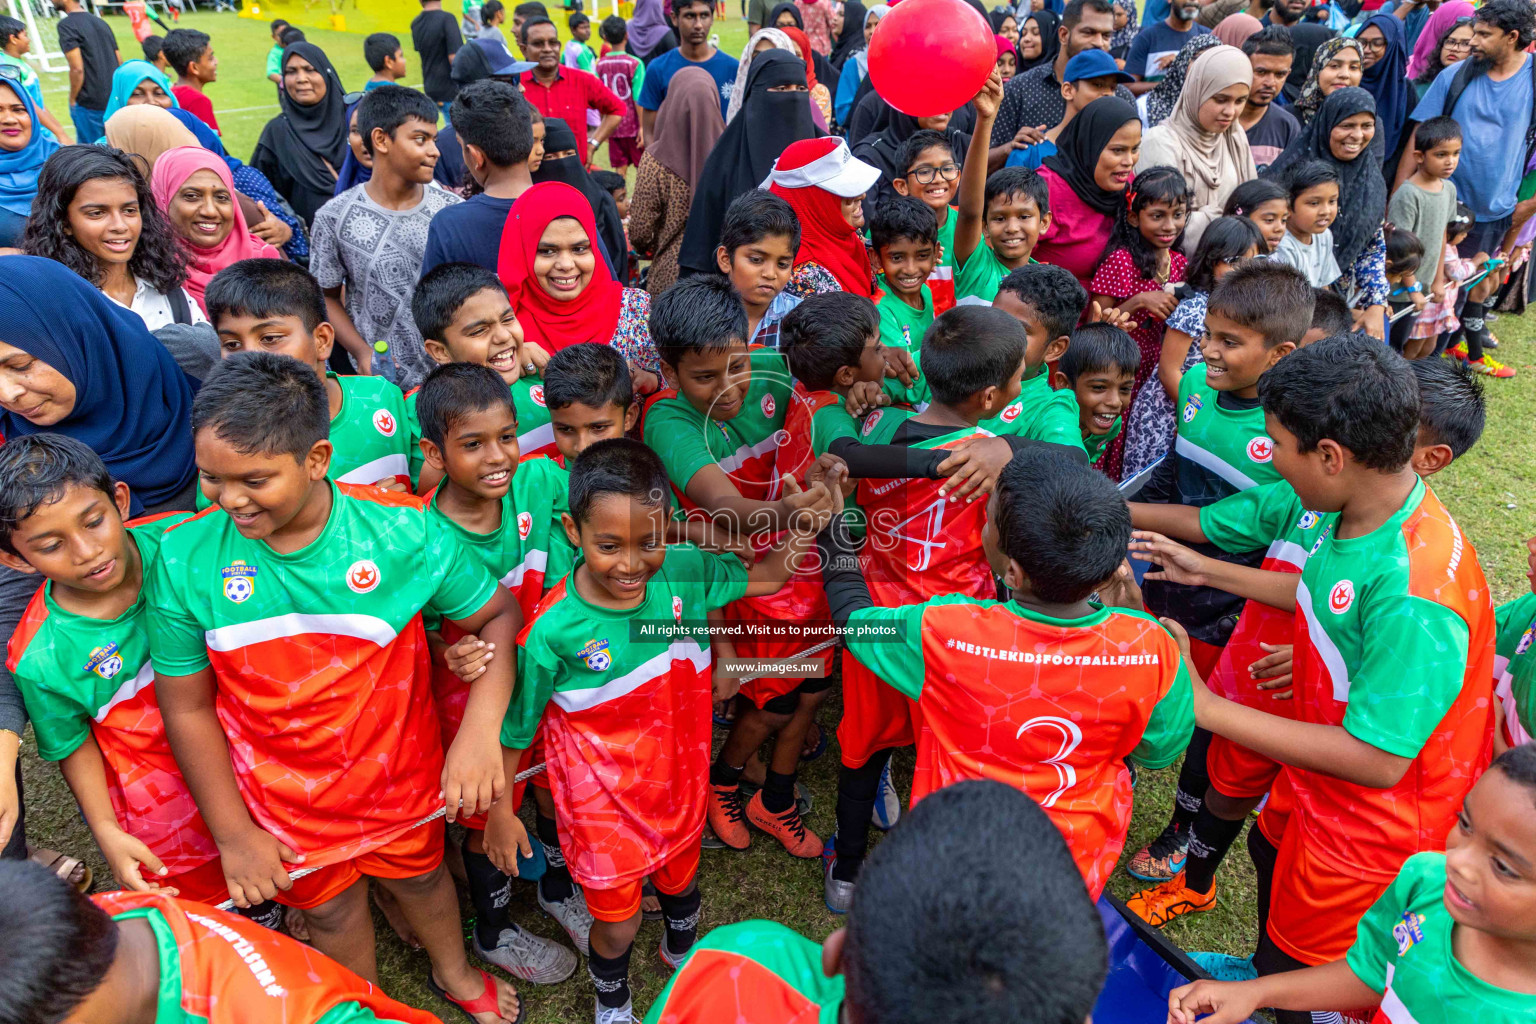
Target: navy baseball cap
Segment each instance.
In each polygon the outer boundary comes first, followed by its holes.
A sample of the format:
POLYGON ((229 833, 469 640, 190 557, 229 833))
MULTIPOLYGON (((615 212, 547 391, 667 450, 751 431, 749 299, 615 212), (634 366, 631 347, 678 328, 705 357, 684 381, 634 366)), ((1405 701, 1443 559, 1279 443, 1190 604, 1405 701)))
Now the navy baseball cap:
POLYGON ((1082 51, 1070 58, 1066 65, 1063 77, 1064 82, 1073 82, 1086 79, 1114 76, 1120 82, 1131 82, 1135 80, 1133 76, 1121 70, 1112 56, 1105 50, 1095 48, 1082 51))

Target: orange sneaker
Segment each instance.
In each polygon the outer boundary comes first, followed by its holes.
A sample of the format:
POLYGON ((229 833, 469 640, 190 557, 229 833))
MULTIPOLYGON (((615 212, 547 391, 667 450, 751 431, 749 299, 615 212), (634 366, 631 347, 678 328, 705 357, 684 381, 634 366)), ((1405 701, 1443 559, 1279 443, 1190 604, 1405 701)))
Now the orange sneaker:
POLYGON ((1468 361, 1468 367, 1475 373, 1500 379, 1505 379, 1515 377, 1517 371, 1513 368, 1499 362, 1485 353, 1480 360, 1468 361))
POLYGON ((777 839, 791 855, 801 858, 814 858, 822 856, 823 846, 821 839, 807 828, 796 805, 792 804, 786 811, 776 814, 767 811, 762 801, 762 791, 758 791, 749 801, 746 808, 747 819, 755 826, 777 839))
POLYGON ((1444 355, 1465 362, 1469 361, 1469 352, 1465 341, 1463 340, 1448 349, 1444 355))
POLYGON ((1138 893, 1126 901, 1127 908, 1153 927, 1161 927, 1176 917, 1208 910, 1216 906, 1216 890, 1214 885, 1209 893, 1199 893, 1187 887, 1185 872, 1181 871, 1170 880, 1150 889, 1138 893))
POLYGON ((724 846, 738 850, 748 849, 750 837, 738 792, 738 787, 710 784, 707 811, 707 820, 711 830, 724 846))

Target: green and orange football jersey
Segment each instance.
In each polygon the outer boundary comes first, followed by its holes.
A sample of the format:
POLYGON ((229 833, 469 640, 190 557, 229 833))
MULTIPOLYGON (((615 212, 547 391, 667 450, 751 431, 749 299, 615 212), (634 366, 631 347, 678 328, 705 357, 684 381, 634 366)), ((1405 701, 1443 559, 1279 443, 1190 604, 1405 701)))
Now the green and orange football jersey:
MULTIPOLYGON (((55 585, 48 581, 34 594, 10 640, 7 667, 15 678, 31 720, 41 756, 54 761, 65 759, 93 736, 102 754, 108 791, 119 827, 145 844, 164 863, 170 875, 180 875, 215 859, 217 850, 170 750, 155 690, 150 655, 147 588, 143 587, 130 609, 112 619, 91 618, 60 608, 54 597, 55 585)), ((138 549, 146 579, 166 529, 188 518, 183 512, 129 521, 127 534, 138 549)))
POLYGON ((689 544, 668 545, 662 568, 649 580, 642 604, 630 610, 599 608, 578 594, 574 572, 551 590, 518 639, 518 683, 503 725, 500 742, 509 749, 528 749, 542 720, 549 775, 560 828, 560 845, 573 876, 583 884, 609 889, 640 878, 699 840, 703 828, 711 733, 711 656, 706 614, 745 595, 747 572, 736 557, 705 554, 689 544))
POLYGON ((391 477, 402 483, 410 483, 410 460, 413 446, 408 427, 405 397, 394 383, 377 376, 343 376, 330 372, 327 377, 337 382, 342 392, 342 407, 331 421, 330 432, 333 454, 329 476, 338 483, 367 485, 391 477))
POLYGON ((1079 409, 1073 392, 1069 389, 1054 390, 1049 383, 1049 374, 1043 367, 1035 376, 1022 380, 1020 395, 996 416, 981 422, 979 426, 992 434, 1020 436, 1036 440, 1058 444, 1086 451, 1081 431, 1079 409))
MULTIPOLYGON (((540 455, 554 456, 557 452, 549 411, 545 402, 543 380, 534 376, 523 376, 509 386, 517 423, 519 451, 521 457, 540 455)), ((409 473, 413 486, 419 479, 425 457, 419 445, 422 435, 417 409, 418 386, 404 396, 409 447, 409 473)))
POLYGON ((1505 738, 1512 746, 1530 742, 1536 734, 1536 656, 1530 653, 1536 635, 1536 594, 1528 594, 1498 607, 1496 614, 1497 627, 1496 654, 1494 665, 1496 692, 1502 707, 1505 738))
POLYGON ((439 1024, 438 1017, 394 1001, 375 986, 309 946, 239 916, 165 895, 119 891, 94 895, 90 898, 115 921, 144 920, 153 932, 159 957, 159 995, 154 1024, 439 1024))
POLYGON ((1470 786, 1490 762, 1493 719, 1494 618, 1488 585, 1473 547, 1432 491, 1419 480, 1400 510, 1369 535, 1340 539, 1335 531, 1309 552, 1298 586, 1294 654, 1294 714, 1299 721, 1342 727, 1360 741, 1413 762, 1400 782, 1385 789, 1366 788, 1316 771, 1288 768, 1297 801, 1292 825, 1311 856, 1354 878, 1387 884, 1413 852, 1442 849, 1470 786))
POLYGON ((918 736, 912 803, 943 787, 965 779, 990 778, 1026 792, 1044 808, 1062 833, 1095 900, 1109 880, 1125 841, 1132 807, 1132 788, 1126 758, 1151 769, 1170 766, 1188 745, 1194 726, 1192 685, 1173 637, 1149 614, 1102 607, 1077 620, 1053 619, 1017 604, 948 594, 919 604, 862 608, 850 615, 846 640, 850 653, 892 687, 917 703, 918 736))
POLYGON ((653 1003, 643 1022, 650 1024, 837 1024, 846 986, 843 977, 827 977, 822 969, 822 946, 771 920, 751 920, 716 928, 700 939, 653 1003))
POLYGON ((305 867, 321 867, 351 859, 402 835, 438 809, 442 750, 430 689, 423 609, 449 619, 466 619, 484 607, 496 592, 497 582, 414 497, 368 488, 332 486, 330 515, 320 535, 306 547, 286 555, 240 535, 229 517, 210 509, 166 532, 150 580, 150 647, 155 672, 163 676, 186 676, 211 668, 216 682, 216 711, 226 734, 237 783, 255 823, 306 857, 305 867))
POLYGON ((1356 940, 1346 956, 1348 965, 1358 979, 1383 996, 1372 1024, 1510 1024, 1536 1019, 1536 995, 1499 988, 1474 975, 1457 960, 1453 944, 1454 921, 1443 900, 1448 878, 1444 853, 1419 853, 1407 859, 1394 882, 1359 921, 1356 940))

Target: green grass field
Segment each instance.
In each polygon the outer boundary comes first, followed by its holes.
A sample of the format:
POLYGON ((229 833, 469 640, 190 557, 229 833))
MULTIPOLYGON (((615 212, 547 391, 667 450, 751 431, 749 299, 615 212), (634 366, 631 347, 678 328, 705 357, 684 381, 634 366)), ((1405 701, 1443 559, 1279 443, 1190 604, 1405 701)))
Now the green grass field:
MULTIPOLYGON (((1532 439, 1530 410, 1536 406, 1536 317, 1504 317, 1492 326, 1505 343, 1496 355, 1521 371, 1516 380, 1488 382, 1489 425, 1478 448, 1434 480, 1434 485, 1477 549, 1498 601, 1510 600, 1526 587, 1523 539, 1536 531, 1536 486, 1536 443, 1532 439)), ((699 880, 704 897, 702 930, 756 916, 778 920, 819 941, 840 923, 822 904, 820 861, 794 861, 760 833, 749 852, 704 851, 699 880)), ((247 157, 264 123, 277 111, 272 86, 262 75, 268 42, 264 24, 222 13, 185 15, 181 24, 210 32, 221 63, 221 79, 209 88, 231 153, 247 157)), ((1256 939, 1252 869, 1240 841, 1218 875, 1219 903, 1213 911, 1173 923, 1169 934, 1185 950, 1211 949, 1247 955, 1256 939)), ((24 751, 29 837, 33 843, 86 858, 94 867, 100 888, 113 885, 56 767, 39 761, 29 735, 24 751)), ((432 998, 425 985, 426 957, 401 945, 376 913, 382 981, 391 995, 453 1021, 458 1012, 432 998)), ((591 1014, 591 987, 583 968, 568 982, 552 987, 520 986, 530 1008, 529 1024, 578 1021, 591 1014)), ((1176 769, 1141 774, 1127 852, 1136 850, 1159 832, 1171 808, 1176 769)), ((835 743, 824 758, 807 766, 801 778, 816 797, 808 822, 823 838, 833 830, 837 755, 835 743)), ((327 51, 348 88, 358 89, 369 74, 362 60, 362 36, 306 29, 307 37, 327 51)), ((655 953, 662 926, 645 924, 632 965, 636 1007, 647 1007, 666 979, 655 953)), ((514 883, 514 920, 540 934, 564 938, 557 926, 538 911, 531 885, 514 883)), ((738 53, 745 40, 745 27, 732 10, 732 18, 719 27, 723 49, 738 53)), ((44 94, 65 118, 62 76, 51 76, 44 94)), ((123 19, 113 19, 125 57, 138 53, 123 19)), ((895 759, 898 782, 910 784, 912 757, 907 751, 895 759)), ((1110 888, 1123 898, 1140 887, 1122 873, 1110 888)), ((394 29, 405 41, 413 72, 408 81, 420 81, 416 58, 410 50, 408 25, 394 29)), ((834 695, 821 715, 830 729, 841 710, 834 695)), ((465 922, 472 911, 463 901, 465 922)))

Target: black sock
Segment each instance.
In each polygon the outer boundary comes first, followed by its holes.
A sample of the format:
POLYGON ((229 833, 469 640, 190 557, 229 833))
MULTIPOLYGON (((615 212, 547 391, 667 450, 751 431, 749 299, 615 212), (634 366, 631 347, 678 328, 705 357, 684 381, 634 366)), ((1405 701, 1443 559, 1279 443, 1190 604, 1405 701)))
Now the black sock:
POLYGON ((285 908, 271 899, 256 905, 245 908, 235 908, 235 913, 244 918, 260 925, 270 930, 279 931, 285 919, 285 908))
POLYGON ((738 785, 742 774, 744 770, 744 766, 733 767, 725 763, 723 752, 721 756, 715 761, 710 770, 710 781, 711 785, 734 787, 738 785))
POLYGON ((892 752, 886 749, 875 754, 860 769, 842 766, 840 770, 836 810, 837 825, 836 858, 833 868, 833 877, 840 881, 855 881, 868 849, 868 831, 872 823, 874 804, 878 792, 880 776, 892 752))
POLYGON ((690 951, 697 937, 701 899, 697 885, 692 885, 688 891, 680 895, 670 895, 657 890, 657 898, 662 910, 665 928, 665 940, 668 952, 676 958, 690 951))
POLYGON ((1192 826, 1203 803, 1203 798, 1210 781, 1206 766, 1206 758, 1211 736, 1209 731, 1196 728, 1181 767, 1175 797, 1175 807, 1170 824, 1180 832, 1185 832, 1192 826))
POLYGON ((762 792, 762 798, 764 809, 774 814, 781 814, 794 806, 796 773, 780 774, 769 769, 766 774, 766 779, 762 792))
POLYGON ((538 840, 543 847, 547 866, 545 872, 539 881, 541 895, 546 902, 557 903, 569 898, 574 892, 572 879, 560 848, 555 819, 536 812, 536 831, 538 840))
POLYGON ((1185 866, 1186 885, 1198 893, 1209 893, 1214 885, 1214 876, 1220 863, 1243 828, 1244 820, 1229 821, 1215 815, 1204 802, 1193 825, 1185 866))
POLYGON ((1469 360, 1476 361, 1483 357, 1483 340, 1485 328, 1484 320, 1486 309, 1485 303, 1468 300, 1463 309, 1461 316, 1462 327, 1467 347, 1469 360))
POLYGON ((494 949, 501 933, 509 925, 510 879, 494 865, 486 854, 472 852, 469 847, 469 833, 465 835, 461 849, 471 901, 476 913, 476 938, 484 949, 494 949))
POLYGON ((613 958, 602 957, 595 949, 591 950, 588 960, 590 976, 595 986, 598 1001, 602 1006, 614 1008, 621 1007, 630 1002, 631 996, 628 977, 630 960, 633 949, 633 943, 618 956, 613 958))
POLYGON ((1256 903, 1258 914, 1258 930, 1261 940, 1267 933, 1267 923, 1274 872, 1278 857, 1278 849, 1256 824, 1248 833, 1247 848, 1254 865, 1257 880, 1256 903))

